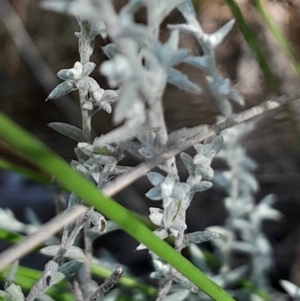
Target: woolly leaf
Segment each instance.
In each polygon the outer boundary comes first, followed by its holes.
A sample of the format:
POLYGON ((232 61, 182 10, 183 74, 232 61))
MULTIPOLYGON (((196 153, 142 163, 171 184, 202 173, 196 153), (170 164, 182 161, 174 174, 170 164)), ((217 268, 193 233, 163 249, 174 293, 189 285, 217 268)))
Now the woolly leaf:
POLYGON ((77 260, 72 260, 63 264, 58 268, 58 272, 64 274, 66 278, 67 277, 75 273, 80 269, 83 264, 83 262, 85 261, 76 259, 77 260))
POLYGON ((195 191, 199 192, 204 191, 212 187, 212 183, 207 181, 202 181, 198 183, 194 185, 193 184, 192 190, 195 191))
POLYGON ((178 7, 178 9, 184 17, 188 23, 189 23, 196 20, 196 15, 193 4, 191 4, 193 3, 190 0, 186 1, 178 7))
POLYGON ((187 58, 189 53, 189 49, 183 48, 179 49, 173 54, 171 61, 171 66, 174 66, 182 62, 187 58))
POLYGON ((201 154, 198 154, 194 157, 193 162, 195 164, 206 165, 210 165, 211 161, 211 159, 210 159, 205 156, 201 154))
POLYGON ((149 180, 153 186, 155 186, 159 185, 164 181, 165 177, 162 175, 156 172, 149 172, 148 175, 147 174, 149 180))
POLYGON ((103 94, 102 101, 106 101, 110 103, 114 103, 114 102, 118 101, 119 97, 119 90, 105 90, 103 94))
POLYGON ((172 194, 176 181, 173 176, 170 176, 168 175, 161 184, 160 186, 161 190, 161 193, 163 198, 168 197, 170 197, 172 194))
POLYGON ((201 88, 197 85, 189 80, 187 76, 179 71, 173 68, 171 68, 168 73, 168 82, 177 87, 188 92, 198 95, 201 93, 201 88))
POLYGON ((209 271, 208 266, 207 266, 205 257, 203 253, 199 247, 194 244, 190 244, 189 246, 189 250, 191 257, 192 260, 191 261, 201 270, 207 274, 209 271))
POLYGON ((154 224, 158 226, 163 226, 163 210, 162 210, 158 208, 157 209, 159 210, 153 210, 157 208, 150 208, 150 213, 149 218, 152 222, 154 224))
POLYGON ((224 143, 224 140, 222 136, 216 136, 218 137, 214 137, 210 144, 211 146, 211 156, 213 156, 213 157, 217 155, 222 148, 224 143))
POLYGON ((69 124, 58 122, 52 122, 47 125, 61 134, 66 136, 70 138, 79 142, 81 142, 85 140, 84 137, 82 130, 76 127, 69 124))
POLYGON ((196 67, 206 72, 210 70, 211 66, 211 62, 208 56, 201 56, 193 57, 189 56, 189 57, 183 59, 183 62, 187 63, 196 67))
POLYGON ((179 200, 182 200, 186 195, 190 188, 190 185, 189 185, 185 183, 179 183, 175 185, 173 190, 172 193, 172 198, 179 200))
POLYGON ((184 235, 184 241, 185 239, 184 245, 186 246, 192 243, 196 243, 194 244, 200 243, 211 240, 212 239, 217 238, 221 236, 221 234, 217 232, 205 231, 196 231, 198 232, 189 233, 184 235))
POLYGON ((48 96, 46 100, 46 101, 50 99, 55 99, 65 95, 77 89, 76 85, 69 81, 66 81, 56 86, 48 96))
POLYGON ((225 37, 229 32, 232 28, 236 20, 232 19, 223 26, 218 30, 212 34, 208 35, 205 35, 204 40, 205 38, 205 42, 209 44, 210 49, 213 49, 221 43, 225 37))
POLYGON ((115 43, 111 43, 109 44, 108 44, 102 47, 102 49, 104 53, 109 59, 113 59, 116 55, 117 53, 118 55, 118 48, 116 44, 115 43))
POLYGON ((184 288, 185 288, 195 293, 197 293, 199 290, 194 284, 185 277, 183 276, 179 273, 175 271, 172 275, 172 278, 184 288))
POLYGON ((14 282, 9 281, 5 283, 5 292, 8 294, 4 296, 4 301, 24 301, 25 299, 24 295, 20 286, 13 283, 14 282))
POLYGON ((280 283, 281 285, 284 289, 291 297, 297 299, 295 300, 300 300, 300 288, 296 285, 288 281, 284 280, 280 280, 280 283))
POLYGON ((172 0, 172 2, 168 2, 166 1, 160 2, 152 0, 145 0, 145 4, 147 7, 147 11, 149 15, 148 17, 149 21, 149 24, 153 25, 154 24, 159 24, 163 21, 165 17, 169 15, 171 12, 173 10, 179 5, 186 1, 187 0, 172 0))
POLYGON ((86 76, 90 75, 95 68, 96 66, 96 64, 92 62, 87 62, 87 63, 83 65, 82 76, 86 76))
POLYGON ((187 169, 190 176, 193 176, 194 175, 195 167, 193 162, 193 158, 189 155, 183 152, 180 155, 180 157, 182 160, 187 169))
MULTIPOLYGON (((64 257, 74 259, 85 259, 85 255, 82 249, 78 248, 80 247, 71 246, 64 255, 64 257)), ((53 246, 48 246, 41 249, 40 252, 45 255, 54 257, 58 251, 60 247, 61 246, 51 245, 53 246)))
POLYGON ((160 187, 155 187, 151 189, 145 194, 147 198, 148 198, 152 200, 162 200, 161 189, 160 187))
POLYGON ((91 174, 90 173, 88 169, 78 162, 74 160, 73 159, 70 163, 73 168, 83 175, 86 179, 92 183, 95 183, 95 181, 91 174))
POLYGON ((166 229, 162 227, 161 227, 157 229, 153 232, 153 233, 162 240, 163 240, 169 236, 167 229, 166 229))
POLYGON ((189 295, 190 291, 185 289, 178 291, 177 292, 170 295, 164 298, 164 301, 182 301, 189 295))

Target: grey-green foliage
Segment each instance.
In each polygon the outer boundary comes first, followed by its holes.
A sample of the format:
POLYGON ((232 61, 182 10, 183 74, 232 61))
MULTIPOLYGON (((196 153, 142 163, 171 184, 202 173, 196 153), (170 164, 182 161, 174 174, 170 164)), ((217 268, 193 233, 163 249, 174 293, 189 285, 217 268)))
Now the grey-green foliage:
MULTIPOLYGON (((269 195, 263 198, 257 205, 253 194, 258 190, 258 183, 253 173, 256 166, 255 162, 249 158, 240 141, 254 127, 248 124, 244 124, 224 131, 223 136, 225 141, 224 146, 218 156, 227 162, 228 170, 218 174, 213 181, 224 188, 227 193, 227 196, 224 201, 228 214, 227 223, 223 226, 217 226, 209 227, 208 230, 224 233, 223 240, 214 240, 213 242, 217 248, 222 265, 220 271, 220 278, 219 283, 226 287, 230 273, 232 273, 232 268, 230 262, 233 255, 237 253, 245 254, 249 259, 249 264, 248 273, 253 284, 259 288, 266 290, 270 289, 267 274, 272 264, 272 249, 268 241, 263 232, 262 225, 263 221, 267 219, 279 220, 281 214, 271 207, 275 200, 273 195, 269 195), (236 235, 239 235, 239 240, 236 235)), ((245 270, 235 279, 239 281, 239 277, 248 277, 245 270)), ((255 297, 251 295, 249 298, 255 297)))
MULTIPOLYGON (((126 142, 136 138, 138 142, 137 151, 145 159, 150 158, 168 145, 189 136, 189 130, 181 131, 168 135, 163 115, 162 96, 168 82, 193 94, 201 94, 201 88, 175 67, 182 62, 189 63, 204 70, 207 74, 207 81, 223 114, 228 116, 231 112, 227 97, 242 103, 237 93, 231 89, 229 80, 221 77, 218 72, 214 61, 213 50, 220 43, 234 25, 232 20, 214 34, 205 34, 197 20, 191 2, 186 0, 164 1, 130 0, 117 15, 110 1, 92 2, 93 9, 83 5, 83 1, 74 1, 63 8, 66 11, 80 13, 79 21, 89 16, 95 25, 95 19, 100 21, 102 31, 109 36, 112 42, 103 49, 110 59, 102 64, 99 70, 107 79, 110 86, 118 89, 114 98, 117 102, 113 118, 116 123, 124 123, 109 133, 96 138, 93 143, 81 141, 76 149, 78 161, 72 161, 72 166, 100 188, 112 178, 126 172, 128 168, 116 166, 123 156, 122 144, 126 149, 126 142), (187 23, 169 26, 171 33, 167 42, 161 43, 159 39, 159 27, 166 16, 175 8, 179 8, 187 23), (190 57, 188 50, 179 48, 180 31, 184 31, 195 36, 204 51, 203 57, 190 57), (142 6, 147 7, 147 25, 135 24, 134 13, 142 6)), ((205 191, 212 186, 213 171, 210 165, 214 156, 220 151, 223 139, 216 136, 212 141, 208 141, 204 144, 195 145, 197 155, 193 158, 183 152, 181 157, 189 172, 189 177, 186 183, 180 181, 175 159, 170 159, 158 167, 168 175, 152 172, 147 176, 154 187, 145 195, 153 200, 162 200, 164 209, 150 208, 150 219, 159 228, 153 232, 163 240, 171 234, 175 239, 175 246, 178 251, 190 244, 209 240, 218 236, 217 232, 201 231, 185 235, 186 226, 185 215, 195 193, 205 191)), ((90 116, 96 102, 100 103, 106 93, 90 75, 94 65, 86 60, 84 64, 76 62, 73 68, 59 71, 58 75, 64 82, 66 89, 56 88, 48 98, 52 98, 75 89, 87 89, 90 98, 81 102, 82 109, 90 116)), ((61 11, 63 6, 61 1, 45 1, 44 6, 61 11)), ((169 268, 172 278, 190 289, 194 287, 185 283, 175 271, 169 268)), ((93 43, 94 34, 89 34, 89 27, 81 25, 82 33, 93 43)), ((51 125, 65 134, 69 132, 67 127, 51 125)), ((80 140, 80 132, 74 128, 71 137, 80 140)), ((106 105, 98 106, 110 113, 111 109, 109 101, 106 105)), ((161 274, 162 278, 168 275, 161 274)))
MULTIPOLYGON (((61 70, 56 74, 62 81, 49 95, 47 99, 57 98, 78 90, 82 115, 82 130, 71 125, 57 122, 48 124, 51 128, 77 141, 79 145, 74 149, 78 159, 71 162, 72 167, 100 189, 108 182, 131 169, 119 164, 128 150, 146 160, 198 133, 207 131, 207 127, 202 126, 191 129, 182 129, 169 134, 165 124, 162 101, 163 94, 168 83, 193 94, 201 95, 202 89, 177 68, 180 63, 186 63, 201 69, 206 76, 207 83, 222 115, 227 117, 233 112, 229 99, 243 105, 243 98, 231 87, 230 80, 221 76, 218 72, 214 56, 214 50, 223 40, 234 25, 235 21, 231 20, 214 33, 208 34, 203 31, 190 0, 130 0, 117 14, 111 0, 91 1, 82 0, 66 1, 47 0, 41 5, 45 8, 77 16, 81 32, 77 32, 80 61, 75 62, 73 67, 61 70), (97 34, 112 41, 102 49, 109 59, 99 67, 99 72, 107 78, 108 83, 113 90, 104 90, 92 76, 96 66, 90 59, 97 34), (114 122, 121 125, 110 132, 94 139, 91 129, 91 119, 99 109, 112 113, 114 122), (178 9, 184 17, 185 22, 181 24, 169 25, 170 36, 164 44, 159 39, 160 25, 173 9, 178 9), (194 36, 204 55, 194 57, 189 55, 189 49, 179 48, 180 31, 194 36), (147 24, 136 24, 134 15, 142 7, 147 8, 147 24)), ((253 278, 263 280, 265 271, 271 262, 267 261, 269 252, 268 244, 261 231, 261 223, 264 218, 277 218, 278 214, 270 206, 268 198, 255 208, 252 193, 257 187, 257 182, 248 169, 252 162, 240 149, 238 137, 234 135, 236 151, 240 150, 236 166, 230 165, 231 170, 215 179, 227 189, 229 196, 225 201, 231 220, 231 226, 186 234, 186 212, 196 192, 204 192, 212 186, 214 172, 211 166, 212 161, 222 148, 224 138, 216 136, 212 139, 195 145, 196 155, 192 157, 186 153, 181 153, 180 157, 188 171, 188 179, 184 182, 179 178, 175 157, 158 166, 162 172, 148 172, 148 179, 154 187, 147 192, 146 196, 153 201, 162 201, 162 207, 151 207, 149 219, 158 227, 154 232, 161 240, 173 235, 175 242, 175 248, 179 253, 185 246, 190 246, 195 263, 224 288, 235 282, 245 273, 245 266, 231 271, 227 261, 230 250, 244 248, 253 258, 253 272, 257 272, 253 278), (222 268, 219 275, 214 275, 207 266, 201 252, 193 244, 213 240, 223 256, 222 268), (238 190, 237 196, 247 200, 247 207, 234 201, 232 188, 238 190), (256 238, 261 252, 257 254, 249 251, 253 238, 256 238), (237 242, 234 238, 235 229, 242 231, 244 242, 237 242), (220 242, 231 239, 225 250, 220 242), (261 265, 263 259, 265 266, 261 265)), ((76 277, 84 299, 94 300, 102 293, 100 285, 97 290, 90 277, 89 267, 92 256, 87 246, 84 251, 74 245, 82 227, 84 231, 85 242, 91 241, 105 232, 117 228, 100 214, 92 210, 64 229, 61 244, 44 248, 41 252, 54 257, 47 265, 43 275, 28 296, 33 300, 65 275, 61 270, 65 267, 81 263, 82 267, 76 277), (58 263, 61 259, 72 260, 60 265, 58 263)), ((189 281, 171 267, 152 254, 155 271, 152 276, 161 280, 160 300, 205 300, 205 296, 189 281), (175 292, 177 286, 167 282, 170 278, 183 287, 175 292)), ((82 201, 73 192, 69 199, 68 207, 82 201)), ((224 157, 230 158, 230 145, 227 140, 224 157)))

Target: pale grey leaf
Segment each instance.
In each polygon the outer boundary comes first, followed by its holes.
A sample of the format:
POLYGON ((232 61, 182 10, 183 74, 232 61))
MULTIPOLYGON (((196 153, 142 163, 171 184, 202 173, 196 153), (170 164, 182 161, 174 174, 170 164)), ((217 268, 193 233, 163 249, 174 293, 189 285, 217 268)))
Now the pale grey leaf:
MULTIPOLYGON (((166 206, 164 203, 164 208, 163 223, 166 228, 171 228, 171 227, 177 216, 180 208, 180 202, 178 201, 172 201, 166 206)), ((173 229, 176 230, 174 231, 178 233, 178 229, 173 229)), ((176 233, 173 233, 173 234, 176 238, 176 233)))
POLYGON ((103 62, 100 68, 101 73, 108 78, 109 85, 112 87, 116 87, 131 77, 133 73, 133 70, 130 62, 126 56, 119 54, 117 54, 113 59, 113 60, 103 62))
POLYGON ((212 183, 207 181, 202 181, 198 183, 194 185, 193 184, 192 190, 195 191, 199 192, 204 191, 212 187, 212 183))
POLYGON ((9 281, 5 283, 5 292, 9 295, 5 295, 4 293, 4 301, 24 301, 25 299, 24 295, 20 286, 13 283, 14 282, 9 281))
POLYGON ((189 0, 187 1, 179 6, 178 5, 178 9, 184 17, 188 22, 192 20, 196 20, 196 15, 193 4, 191 4, 193 3, 189 0))
POLYGON ((211 152, 210 155, 214 157, 215 156, 217 155, 222 148, 224 143, 224 140, 222 136, 216 136, 218 137, 214 137, 210 144, 211 148, 211 152))
POLYGON ((190 176, 193 176, 195 171, 195 167, 193 162, 193 158, 189 155, 183 152, 180 155, 180 157, 182 160, 187 169, 190 176))
POLYGON ((164 181, 165 177, 159 173, 155 172, 149 172, 147 175, 148 178, 152 185, 155 186, 159 185, 164 181))
POLYGON ((209 269, 206 263, 206 260, 204 255, 200 248, 194 244, 190 244, 189 246, 189 250, 193 264, 206 274, 210 273, 209 272, 209 269))
POLYGON ((96 184, 94 179, 90 173, 88 169, 86 169, 83 165, 78 162, 74 160, 73 159, 70 163, 73 168, 81 174, 89 181, 92 183, 96 184))
POLYGON ((246 171, 242 172, 240 172, 238 176, 240 181, 248 187, 252 189, 255 193, 259 188, 258 181, 257 181, 255 176, 251 173, 246 171))
POLYGON ((279 281, 281 285, 284 289, 291 297, 297 299, 295 300, 300 300, 300 288, 298 286, 294 284, 289 281, 285 280, 281 280, 279 281))
POLYGON ((148 13, 148 21, 151 26, 158 24, 160 24, 164 19, 164 18, 170 14, 172 10, 173 10, 178 6, 186 1, 187 0, 173 0, 170 2, 165 1, 161 2, 160 0, 159 4, 157 1, 151 0, 146 0, 145 3, 148 13))
POLYGON ((172 193, 172 198, 179 200, 181 200, 185 197, 188 192, 190 188, 190 186, 188 184, 184 183, 179 183, 175 185, 173 190, 172 193))
POLYGON ((57 75, 60 79, 65 80, 70 80, 69 75, 68 77, 68 73, 69 69, 64 69, 60 70, 58 73, 57 71, 57 75))
POLYGON ((196 165, 195 173, 196 175, 200 175, 204 178, 203 179, 207 180, 211 180, 213 177, 214 173, 213 169, 209 166, 206 166, 196 165))
POLYGON ((205 145, 202 144, 202 143, 198 143, 193 146, 198 153, 203 155, 207 155, 207 153, 205 145))
POLYGON ((166 239, 169 235, 168 230, 163 227, 159 227, 161 228, 156 229, 153 233, 162 240, 166 239))
POLYGON ((163 213, 159 212, 154 212, 149 215, 149 219, 150 219, 152 223, 158 226, 163 226, 163 213))
POLYGON ((193 163, 195 164, 204 165, 210 165, 211 161, 211 159, 201 154, 197 154, 193 159, 193 163))
POLYGON ((109 44, 108 44, 102 47, 102 50, 106 56, 110 59, 113 59, 116 55, 117 53, 118 55, 118 48, 116 44, 115 43, 111 43, 109 44))
POLYGON ((69 124, 58 122, 52 122, 48 124, 48 126, 60 133, 70 138, 79 142, 81 142, 85 140, 84 137, 82 130, 76 127, 69 124))
POLYGON ((177 87, 188 92, 198 95, 201 93, 201 88, 197 85, 189 80, 188 77, 188 76, 173 68, 171 68, 168 73, 168 82, 177 87))
POLYGON ((88 62, 83 65, 82 76, 86 76, 90 75, 95 68, 96 66, 96 64, 92 62, 88 62))
POLYGON ((186 60, 184 59, 187 58, 189 54, 189 49, 185 48, 180 48, 182 49, 179 49, 173 54, 171 62, 171 66, 174 66, 186 60))
POLYGON ((207 231, 196 231, 198 232, 189 233, 184 235, 184 245, 186 246, 193 243, 196 244, 204 242, 217 238, 221 236, 221 234, 217 232, 207 231))
POLYGON ((164 298, 164 301, 181 301, 185 300, 188 295, 189 295, 190 291, 191 290, 182 289, 184 290, 177 291, 177 292, 167 296, 168 297, 164 298))
POLYGON ((205 35, 205 42, 208 43, 209 43, 211 49, 213 49, 221 43, 225 37, 229 32, 232 28, 235 22, 235 20, 233 19, 229 21, 223 26, 218 30, 212 34, 209 35, 205 35))
POLYGON ((240 266, 240 267, 230 270, 223 275, 225 284, 227 286, 231 286, 236 284, 241 281, 240 280, 246 276, 246 274, 249 269, 249 267, 247 266, 240 266))
POLYGON ((245 103, 244 99, 238 92, 233 89, 230 89, 229 93, 228 94, 228 98, 236 102, 241 105, 244 105, 245 103))
POLYGON ((257 247, 253 245, 248 242, 238 241, 234 241, 234 242, 231 247, 234 251, 249 255, 255 254, 256 251, 257 253, 257 247))
POLYGON ((222 187, 227 189, 229 187, 230 183, 230 182, 227 178, 222 175, 224 174, 216 174, 215 176, 214 174, 213 181, 214 183, 222 187))
POLYGON ((197 293, 199 290, 193 283, 181 274, 177 272, 175 272, 172 274, 172 278, 184 288, 185 288, 195 293, 197 293))
POLYGON ((174 30, 178 30, 184 33, 191 34, 195 34, 195 27, 194 27, 189 24, 169 24, 168 27, 169 29, 174 30))
POLYGON ((67 277, 71 275, 76 273, 81 267, 83 264, 84 260, 80 260, 76 259, 77 260, 72 260, 63 264, 58 268, 58 272, 64 274, 66 278, 67 277))
POLYGON ((162 192, 160 187, 155 187, 151 189, 145 194, 146 196, 147 197, 152 200, 162 200, 162 196, 161 194, 162 192))
POLYGON ((189 56, 189 57, 184 58, 183 62, 187 63, 188 64, 192 65, 206 72, 210 70, 211 66, 211 59, 207 56, 201 56, 193 57, 189 56))
MULTIPOLYGON (((85 259, 85 255, 82 249, 78 248, 80 247, 71 246, 63 256, 72 259, 85 259)), ((43 254, 54 257, 56 255, 60 248, 60 246, 52 245, 54 246, 50 246, 42 248, 40 251, 43 254)))
POLYGON ((65 95, 77 89, 76 85, 69 81, 66 81, 56 86, 48 96, 46 100, 46 101, 50 99, 55 99, 65 95))
POLYGON ((119 99, 119 90, 105 90, 103 94, 102 101, 106 101, 110 103, 114 103, 118 101, 119 99))

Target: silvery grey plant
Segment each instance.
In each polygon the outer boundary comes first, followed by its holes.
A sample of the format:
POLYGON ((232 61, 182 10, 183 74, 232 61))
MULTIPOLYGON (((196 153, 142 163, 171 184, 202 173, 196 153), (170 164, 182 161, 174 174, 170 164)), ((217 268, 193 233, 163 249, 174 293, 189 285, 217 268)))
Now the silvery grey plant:
MULTIPOLYGON (((206 75, 207 82, 223 117, 228 117, 233 112, 229 99, 243 105, 243 100, 237 92, 231 88, 230 80, 222 77, 218 72, 214 57, 214 50, 223 40, 233 26, 234 20, 230 21, 214 33, 206 34, 199 23, 191 1, 185 0, 162 1, 156 0, 130 0, 117 14, 111 0, 91 1, 43 1, 45 8, 76 15, 81 30, 76 35, 79 41, 78 45, 80 58, 71 68, 61 70, 56 74, 64 81, 52 91, 47 99, 57 98, 78 89, 82 119, 82 129, 63 123, 50 123, 51 128, 79 142, 75 150, 78 159, 71 162, 72 167, 79 172, 100 189, 113 178, 127 172, 131 168, 117 164, 125 155, 125 150, 147 159, 206 128, 201 126, 191 129, 184 129, 168 134, 164 118, 162 100, 167 83, 194 94, 201 94, 201 87, 190 81, 188 77, 176 68, 179 63, 186 63, 201 69, 206 75), (109 59, 100 66, 99 70, 107 79, 108 83, 113 90, 104 90, 91 75, 96 66, 89 60, 93 51, 94 39, 99 33, 103 37, 108 36, 112 42, 102 49, 109 59), (91 125, 91 119, 96 112, 101 109, 111 114, 115 102, 113 119, 116 124, 123 124, 112 131, 93 140, 91 125), (164 43, 160 43, 159 36, 160 25, 173 9, 178 9, 185 19, 186 23, 167 26, 171 31, 169 39, 164 43), (193 35, 203 50, 203 56, 190 56, 188 49, 179 48, 180 31, 193 35), (134 15, 143 5, 147 10, 147 25, 137 24, 134 20, 134 15)), ((223 147, 223 137, 216 137, 194 146, 196 153, 194 157, 182 152, 180 156, 190 176, 182 183, 178 173, 175 156, 158 166, 163 172, 150 172, 147 177, 153 186, 145 195, 154 202, 162 199, 162 207, 151 207, 149 219, 158 227, 154 232, 161 240, 172 236, 175 240, 175 248, 179 253, 185 247, 220 237, 218 231, 200 231, 186 234, 186 212, 196 192, 203 192, 211 187, 214 173, 210 163, 223 147)), ((47 265, 42 277, 33 288, 26 300, 31 300, 43 294, 45 290, 62 278, 67 266, 69 275, 77 272, 71 283, 76 300, 94 300, 104 296, 105 290, 112 287, 122 274, 121 268, 117 268, 110 278, 111 282, 97 287, 90 274, 90 265, 92 260, 91 245, 93 239, 104 232, 115 229, 115 226, 91 208, 89 212, 64 229, 60 245, 46 247, 41 252, 54 257, 47 265), (84 229, 85 252, 73 245, 80 230, 84 229)), ((170 266, 152 254, 155 271, 151 276, 160 280, 160 287, 157 300, 197 300, 204 297, 193 284, 170 266)), ((261 234, 261 216, 254 216, 249 217, 256 227, 249 235, 261 234)), ((229 269, 227 259, 228 250, 223 250, 224 260, 220 275, 226 283, 225 273, 229 269)), ((82 201, 72 192, 68 203, 69 207, 82 201)), ((233 204, 227 208, 232 219, 236 210, 233 204)), ((238 242, 232 240, 231 248, 238 242)))

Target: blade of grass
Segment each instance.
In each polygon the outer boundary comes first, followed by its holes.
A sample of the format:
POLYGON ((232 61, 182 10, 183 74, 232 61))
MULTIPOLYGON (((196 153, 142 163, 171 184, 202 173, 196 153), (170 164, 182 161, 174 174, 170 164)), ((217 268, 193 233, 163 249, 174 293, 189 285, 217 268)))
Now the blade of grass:
POLYGON ((279 81, 276 75, 272 72, 266 59, 260 48, 260 44, 256 38, 254 33, 245 20, 243 15, 238 5, 235 0, 225 0, 233 15, 246 41, 253 52, 260 67, 270 88, 276 95, 280 94, 279 86, 279 81))
POLYGON ((294 67, 298 75, 300 76, 300 65, 298 61, 296 59, 287 40, 279 27, 272 19, 268 13, 267 13, 260 0, 252 0, 251 2, 253 6, 257 9, 268 28, 272 33, 276 41, 280 46, 290 60, 294 67))
MULTIPOLYGON (((235 0, 225 0, 233 15, 245 39, 249 46, 252 50, 270 88, 272 92, 276 95, 282 94, 282 91, 280 89, 280 83, 278 78, 270 68, 266 59, 260 48, 260 44, 251 28, 247 24, 239 7, 235 0)), ((280 30, 277 30, 275 25, 267 16, 263 8, 258 1, 254 0, 254 5, 257 5, 257 9, 261 12, 263 18, 277 41, 285 51, 289 51, 287 46, 285 42, 285 38, 280 34, 280 30)), ((300 133, 298 125, 297 119, 293 110, 288 104, 283 105, 283 110, 288 114, 289 118, 289 123, 291 130, 293 133, 299 149, 300 149, 300 133)), ((294 66, 298 73, 298 63, 296 68, 295 64, 294 66)), ((289 54, 293 57, 292 53, 289 54)))
MULTIPOLYGON (((23 153, 28 159, 46 172, 54 176, 61 184, 64 187, 70 191, 73 191, 81 198, 118 224, 124 230, 151 250, 185 276, 206 293, 214 299, 218 301, 232 301, 234 299, 187 260, 166 243, 158 238, 142 223, 130 212, 108 197, 102 195, 100 191, 76 172, 65 162, 39 141, 22 129, 1 113, 0 114, 0 136, 8 143, 15 148, 23 153)), ((4 258, 0 256, 0 271, 3 267, 4 258)))
POLYGON ((29 169, 17 164, 10 162, 9 161, 0 159, 0 169, 3 169, 22 174, 24 176, 32 180, 43 184, 47 184, 47 185, 51 184, 51 177, 46 175, 46 174, 39 173, 35 171, 29 169))

